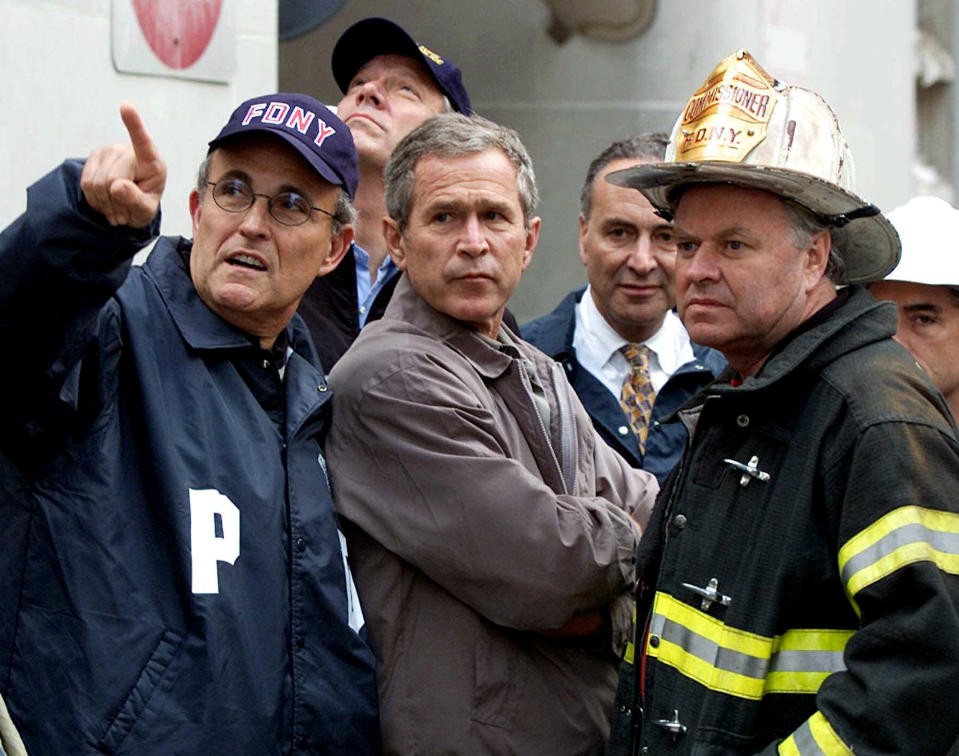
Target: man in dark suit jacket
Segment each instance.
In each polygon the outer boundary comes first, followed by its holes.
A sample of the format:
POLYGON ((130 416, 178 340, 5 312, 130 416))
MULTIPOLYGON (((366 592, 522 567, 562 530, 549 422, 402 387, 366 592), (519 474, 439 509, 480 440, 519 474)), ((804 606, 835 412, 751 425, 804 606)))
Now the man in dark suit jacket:
POLYGON ((640 193, 610 184, 604 179, 609 172, 663 159, 667 138, 665 134, 645 134, 618 141, 605 148, 590 164, 582 190, 579 243, 581 260, 587 269, 588 287, 569 293, 551 313, 523 326, 523 337, 564 365, 569 379, 601 435, 633 465, 650 471, 662 482, 681 455, 687 432, 679 420, 669 418, 673 411, 716 376, 726 364, 718 351, 693 344, 673 308, 675 302, 673 278, 676 251, 670 223, 657 216, 648 201, 640 193), (646 412, 628 412, 622 405, 623 392, 637 379, 627 354, 646 353, 644 376, 650 404, 646 412))

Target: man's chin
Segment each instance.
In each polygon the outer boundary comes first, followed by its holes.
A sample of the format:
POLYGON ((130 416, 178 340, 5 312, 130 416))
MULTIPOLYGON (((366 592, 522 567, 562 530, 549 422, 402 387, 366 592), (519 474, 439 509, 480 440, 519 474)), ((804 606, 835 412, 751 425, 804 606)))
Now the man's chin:
POLYGON ((255 311, 259 308, 261 299, 260 292, 251 286, 239 283, 227 283, 215 287, 202 298, 209 308, 229 321, 228 313, 246 313, 255 311))
POLYGON ((450 308, 447 314, 479 331, 495 337, 495 333, 489 332, 498 331, 498 325, 502 317, 504 306, 494 310, 491 305, 478 304, 472 305, 467 304, 450 308))
MULTIPOLYGON (((389 144, 384 134, 372 123, 367 122, 361 127, 351 131, 361 167, 370 166, 382 168, 388 161, 393 145, 389 144)), ((363 124, 363 120, 356 122, 363 124)))
POLYGON ((718 349, 730 339, 727 329, 713 321, 695 318, 687 318, 683 323, 690 339, 697 344, 718 349))

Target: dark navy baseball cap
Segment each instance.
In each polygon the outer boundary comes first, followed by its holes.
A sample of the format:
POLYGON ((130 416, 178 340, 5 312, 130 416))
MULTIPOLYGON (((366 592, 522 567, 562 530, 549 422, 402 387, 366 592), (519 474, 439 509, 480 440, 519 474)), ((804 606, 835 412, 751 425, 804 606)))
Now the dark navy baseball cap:
POLYGON ((332 71, 337 84, 345 95, 348 90, 350 82, 358 70, 375 56, 391 54, 405 56, 422 63, 432 76, 455 110, 468 115, 472 113, 469 96, 463 84, 460 69, 449 60, 442 57, 425 46, 416 43, 408 33, 397 24, 385 18, 372 17, 359 21, 347 29, 339 38, 332 53, 332 71))
POLYGON ((228 122, 209 144, 210 152, 226 139, 249 132, 264 132, 276 135, 292 146, 317 172, 321 177, 332 184, 342 186, 352 199, 355 195, 358 179, 358 159, 349 128, 331 111, 320 102, 306 95, 294 93, 274 93, 248 99, 233 111, 228 122))

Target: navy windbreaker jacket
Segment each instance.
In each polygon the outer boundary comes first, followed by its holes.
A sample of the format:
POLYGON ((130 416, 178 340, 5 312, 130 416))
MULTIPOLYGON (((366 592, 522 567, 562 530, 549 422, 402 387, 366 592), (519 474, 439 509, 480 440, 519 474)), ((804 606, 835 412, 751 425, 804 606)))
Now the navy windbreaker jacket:
POLYGON ((359 620, 318 441, 327 419, 329 393, 305 328, 297 317, 288 329, 291 351, 285 370, 285 428, 281 431, 255 399, 235 364, 259 349, 244 334, 216 316, 199 300, 182 257, 190 242, 163 238, 142 268, 129 264, 150 233, 110 227, 86 207, 78 185, 81 164, 71 161, 30 187, 27 212, 0 236, 0 327, 9 360, 0 377, 6 404, 0 422, 0 690, 31 754, 215 754, 375 753, 378 747, 374 661, 359 620))

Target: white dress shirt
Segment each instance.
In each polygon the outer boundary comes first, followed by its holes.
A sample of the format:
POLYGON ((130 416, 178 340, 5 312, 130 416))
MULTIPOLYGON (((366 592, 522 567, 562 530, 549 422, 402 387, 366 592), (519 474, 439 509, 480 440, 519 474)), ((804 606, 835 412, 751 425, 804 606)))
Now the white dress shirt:
MULTIPOLYGON (((588 286, 575 310, 576 319, 573 344, 578 362, 604 385, 618 400, 624 382, 631 372, 630 364, 620 350, 628 342, 614 330, 597 308, 588 286)), ((672 375, 683 365, 693 360, 694 356, 689 336, 676 313, 669 309, 659 330, 643 343, 650 349, 650 377, 658 393, 672 375)))

